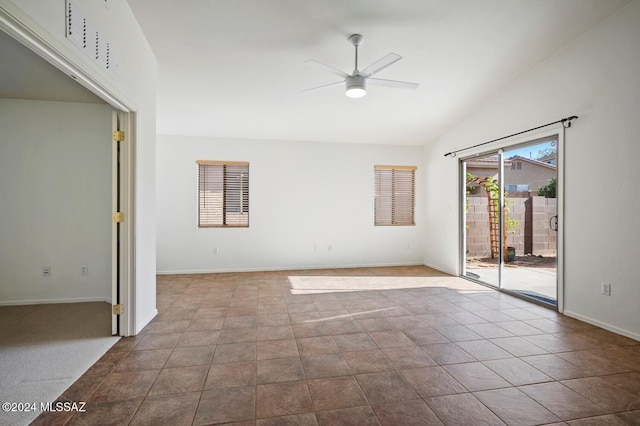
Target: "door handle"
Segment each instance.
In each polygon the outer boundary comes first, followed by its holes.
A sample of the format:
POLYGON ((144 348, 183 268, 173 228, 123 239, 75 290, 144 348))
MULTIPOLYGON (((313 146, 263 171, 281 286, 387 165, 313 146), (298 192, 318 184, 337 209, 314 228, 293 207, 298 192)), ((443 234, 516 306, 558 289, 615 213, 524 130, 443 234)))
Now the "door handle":
POLYGON ((558 230, 558 217, 557 215, 550 217, 549 223, 550 229, 557 232, 558 230))

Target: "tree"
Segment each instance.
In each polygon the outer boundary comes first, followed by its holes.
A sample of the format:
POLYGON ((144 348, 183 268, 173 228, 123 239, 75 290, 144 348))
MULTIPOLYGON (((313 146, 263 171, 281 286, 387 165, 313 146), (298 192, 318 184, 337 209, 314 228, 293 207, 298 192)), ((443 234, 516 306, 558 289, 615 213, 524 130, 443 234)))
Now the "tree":
POLYGON ((556 198, 556 182, 557 182, 556 178, 551 178, 548 183, 547 185, 539 187, 538 190, 538 194, 539 196, 543 196, 546 198, 556 198))
MULTIPOLYGON (((466 209, 468 213, 470 189, 472 191, 475 187, 474 183, 478 183, 483 187, 487 194, 489 202, 489 210, 493 207, 496 212, 500 209, 498 208, 499 198, 499 189, 498 180, 492 177, 481 177, 477 181, 473 174, 467 172, 466 180, 467 186, 466 209)), ((515 202, 508 198, 508 192, 504 190, 504 204, 503 208, 506 233, 516 233, 512 229, 520 224, 520 222, 509 217, 510 208, 509 207, 515 202)))
POLYGON ((547 147, 543 149, 539 150, 536 156, 536 159, 539 159, 557 153, 557 150, 555 146, 551 146, 553 147, 547 147))

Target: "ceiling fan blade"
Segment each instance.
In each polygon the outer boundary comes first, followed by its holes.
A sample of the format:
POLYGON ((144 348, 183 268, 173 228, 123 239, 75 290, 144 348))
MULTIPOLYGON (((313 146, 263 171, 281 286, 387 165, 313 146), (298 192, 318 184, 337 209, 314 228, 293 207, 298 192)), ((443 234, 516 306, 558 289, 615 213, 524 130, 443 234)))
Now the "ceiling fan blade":
POLYGON ((417 89, 420 85, 417 83, 402 81, 391 80, 374 78, 368 78, 367 83, 381 86, 392 87, 411 89, 417 89))
POLYGON ((344 83, 344 79, 343 81, 336 82, 311 88, 303 90, 300 92, 305 92, 312 91, 317 89, 321 89, 326 87, 333 86, 335 85, 344 83))
POLYGON ((401 56, 395 53, 390 53, 368 66, 364 69, 360 71, 360 74, 367 77, 371 76, 377 73, 396 62, 402 58, 401 56))
POLYGON ((330 72, 340 77, 345 78, 349 76, 348 74, 338 69, 322 63, 314 60, 308 60, 304 62, 306 63, 315 64, 313 65, 319 66, 325 70, 330 72))

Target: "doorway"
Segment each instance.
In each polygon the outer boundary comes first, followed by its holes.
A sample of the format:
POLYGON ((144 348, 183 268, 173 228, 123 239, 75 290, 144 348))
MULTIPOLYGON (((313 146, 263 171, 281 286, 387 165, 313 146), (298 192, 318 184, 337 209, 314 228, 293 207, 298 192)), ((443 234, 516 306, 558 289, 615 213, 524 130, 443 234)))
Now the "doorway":
POLYGON ((463 237, 462 276, 484 284, 528 299, 547 306, 558 308, 559 282, 558 278, 559 232, 558 163, 561 139, 557 133, 508 146, 492 152, 481 153, 461 160, 463 210, 462 231, 463 237))
MULTIPOLYGON (((99 92, 87 90, 69 75, 88 81, 84 74, 10 17, 0 13, 0 56, 5 66, 0 77, 0 101, 4 139, 1 144, 4 175, 11 184, 3 187, 4 198, 14 200, 10 217, 5 220, 5 247, 10 247, 11 258, 3 256, 3 283, 0 287, 0 304, 22 306, 2 306, 0 316, 12 326, 0 334, 3 372, 0 390, 3 400, 15 399, 16 395, 27 401, 53 401, 105 353, 119 338, 113 336, 112 305, 112 266, 110 229, 112 206, 112 178, 120 180, 121 192, 119 196, 127 218, 132 218, 131 136, 121 148, 125 149, 119 160, 120 170, 117 174, 111 168, 111 112, 121 107, 107 101, 99 92), (54 66, 42 58, 55 58, 54 66)), ((132 268, 132 222, 120 229, 120 246, 124 248, 117 258, 122 266, 118 272, 121 303, 131 303, 132 268)), ((38 410, 19 413, 0 413, 0 424, 27 424, 37 416, 38 410)), ((133 335, 133 307, 118 317, 116 335, 133 335)), ((127 130, 135 125, 134 113, 119 113, 127 130)))
MULTIPOLYGON (((0 304, 68 303, 101 301, 118 304, 117 287, 129 284, 128 261, 131 252, 128 242, 132 227, 123 225, 118 233, 125 245, 120 254, 109 253, 116 240, 108 236, 112 211, 127 210, 132 203, 129 199, 131 138, 117 144, 111 141, 111 130, 128 129, 131 113, 116 111, 101 97, 83 87, 74 79, 42 58, 38 48, 18 34, 5 32, 4 23, 0 18, 0 55, 5 65, 0 80, 0 97, 3 101, 5 119, 2 131, 9 137, 1 144, 6 163, 3 167, 3 174, 9 182, 17 177, 20 184, 3 190, 5 197, 21 201, 12 209, 15 220, 5 220, 5 227, 14 233, 7 235, 5 248, 11 240, 20 242, 19 246, 9 251, 11 257, 3 268, 5 286, 0 289, 0 304), (108 160, 112 145, 119 147, 111 153, 113 161, 108 160), (31 222, 24 232, 19 224, 31 222), (23 282, 21 286, 7 287, 16 282, 23 282), (65 128, 65 123, 74 123, 70 130, 65 128), (18 144, 11 143, 12 139, 22 141, 18 144)), ((113 335, 129 335, 131 327, 125 323, 120 329, 112 327, 113 335)), ((114 314, 113 325, 118 325, 114 314)))

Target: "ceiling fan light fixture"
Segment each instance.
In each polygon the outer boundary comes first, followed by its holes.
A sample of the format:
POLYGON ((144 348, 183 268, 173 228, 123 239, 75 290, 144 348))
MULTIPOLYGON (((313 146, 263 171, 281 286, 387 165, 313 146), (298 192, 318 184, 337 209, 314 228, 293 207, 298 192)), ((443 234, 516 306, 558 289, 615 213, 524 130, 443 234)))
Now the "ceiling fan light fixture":
POLYGON ((364 76, 356 75, 346 78, 345 83, 346 81, 346 95, 351 98, 360 98, 366 95, 365 80, 364 76))
POLYGON ((341 84, 344 83, 346 87, 346 95, 351 98, 360 98, 366 95, 366 82, 368 79, 371 84, 390 87, 395 87, 411 89, 415 89, 420 85, 410 82, 375 78, 371 78, 382 70, 393 64, 403 58, 395 53, 390 53, 379 59, 370 65, 361 70, 358 67, 358 48, 362 41, 363 37, 359 34, 352 34, 349 38, 350 43, 354 45, 355 51, 355 66, 352 73, 348 74, 341 70, 314 60, 309 60, 305 63, 311 63, 324 68, 324 70, 343 78, 344 80, 303 90, 305 92, 341 84))
POLYGON ((351 98, 360 98, 366 95, 366 91, 364 88, 356 87, 351 87, 346 90, 346 95, 351 98))

